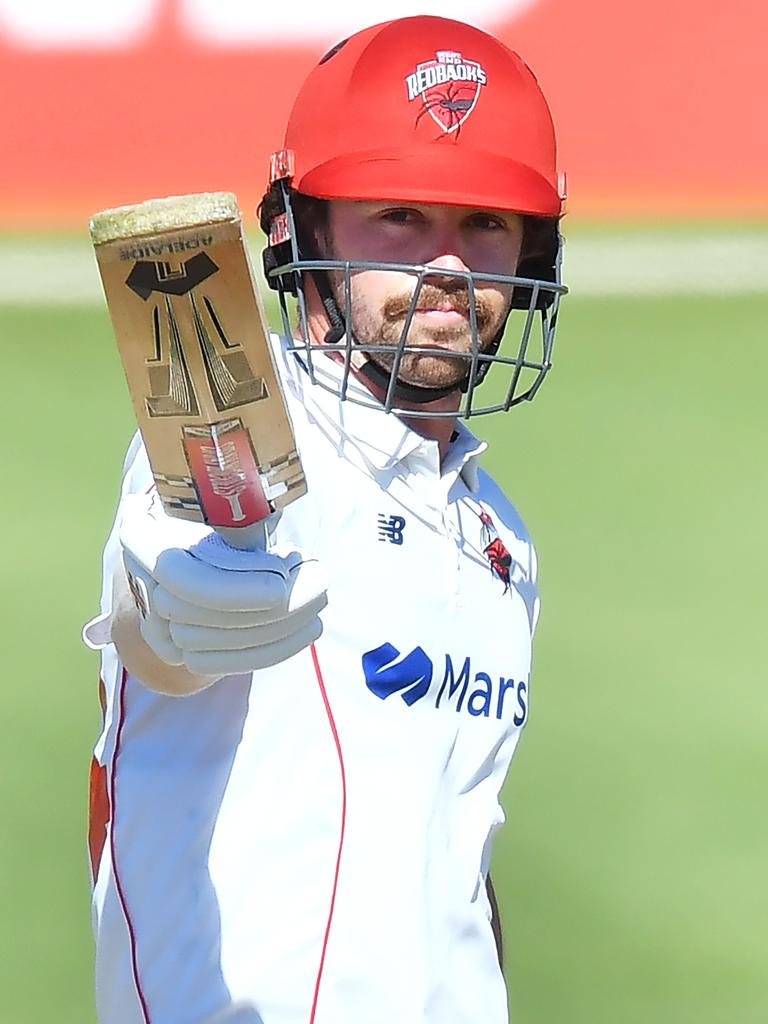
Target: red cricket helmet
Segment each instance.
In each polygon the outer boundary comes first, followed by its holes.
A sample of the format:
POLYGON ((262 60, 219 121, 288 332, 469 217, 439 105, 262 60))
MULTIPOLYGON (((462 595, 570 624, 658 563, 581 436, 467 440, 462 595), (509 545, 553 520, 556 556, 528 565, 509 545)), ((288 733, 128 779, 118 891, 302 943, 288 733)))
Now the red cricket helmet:
POLYGON ((439 17, 417 16, 395 20, 360 31, 331 49, 310 73, 296 99, 288 121, 283 149, 272 156, 269 188, 260 207, 260 220, 269 240, 263 254, 265 278, 278 293, 288 351, 296 353, 313 381, 345 400, 415 417, 464 417, 504 410, 534 397, 550 368, 560 297, 568 291, 561 281, 559 220, 564 198, 558 190, 555 137, 551 114, 535 77, 520 57, 494 37, 472 26, 439 17), (300 196, 317 200, 353 200, 446 205, 513 212, 525 216, 524 253, 508 274, 487 275, 470 269, 449 271, 419 265, 357 261, 322 254, 311 229, 296 216, 300 196), (465 374, 459 382, 441 388, 405 381, 399 373, 403 358, 426 351, 408 340, 423 286, 433 277, 451 277, 468 298, 471 353, 445 350, 440 357, 459 361, 465 374), (350 302, 353 275, 362 270, 404 273, 413 279, 413 293, 397 344, 385 344, 379 336, 364 335, 350 302), (477 318, 477 290, 491 282, 509 289, 510 301, 504 322, 515 316, 520 328, 516 347, 502 323, 491 338, 482 337, 477 318), (310 279, 322 304, 329 327, 322 342, 323 356, 335 350, 344 364, 344 376, 335 384, 320 380, 313 364, 319 353, 309 325, 306 284, 310 279), (507 378, 482 407, 474 400, 475 391, 493 365, 507 378), (372 387, 370 402, 347 389, 350 368, 372 387), (463 394, 459 409, 434 410, 434 401, 458 390, 463 394), (298 327, 293 328, 287 297, 297 298, 298 327), (536 322, 540 327, 540 341, 534 340, 536 322))
POLYGON ((434 16, 415 16, 380 24, 361 31, 331 49, 308 76, 295 101, 286 129, 285 149, 294 153, 293 187, 300 193, 324 199, 375 199, 482 207, 555 218, 563 211, 556 165, 556 141, 550 110, 533 73, 515 51, 482 30, 459 22, 434 16))

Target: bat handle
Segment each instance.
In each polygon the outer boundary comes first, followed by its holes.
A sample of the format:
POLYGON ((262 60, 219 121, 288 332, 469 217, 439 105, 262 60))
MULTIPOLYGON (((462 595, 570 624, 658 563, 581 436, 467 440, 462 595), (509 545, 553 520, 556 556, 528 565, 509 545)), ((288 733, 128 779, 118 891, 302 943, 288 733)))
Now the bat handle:
POLYGON ((216 527, 216 531, 223 540, 232 547, 242 550, 266 550, 268 546, 267 520, 262 520, 245 527, 240 528, 226 527, 216 527))

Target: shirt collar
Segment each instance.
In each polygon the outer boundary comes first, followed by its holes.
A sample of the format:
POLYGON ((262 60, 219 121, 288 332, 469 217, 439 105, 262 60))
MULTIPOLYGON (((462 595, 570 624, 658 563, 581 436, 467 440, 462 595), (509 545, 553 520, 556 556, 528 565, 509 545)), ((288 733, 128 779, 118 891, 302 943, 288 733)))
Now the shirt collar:
MULTIPOLYGON (((281 347, 288 385, 293 393, 323 426, 341 453, 350 445, 371 472, 380 473, 392 469, 416 453, 431 450, 436 464, 436 442, 423 437, 409 427, 395 414, 386 412, 382 405, 358 379, 350 374, 347 381, 347 394, 360 401, 345 401, 338 396, 343 380, 344 366, 320 351, 312 361, 316 383, 312 384, 302 355, 287 352, 284 342, 281 347)), ((442 477, 460 475, 470 491, 478 491, 479 458, 488 446, 476 437, 461 420, 457 420, 453 438, 441 472, 442 477)))

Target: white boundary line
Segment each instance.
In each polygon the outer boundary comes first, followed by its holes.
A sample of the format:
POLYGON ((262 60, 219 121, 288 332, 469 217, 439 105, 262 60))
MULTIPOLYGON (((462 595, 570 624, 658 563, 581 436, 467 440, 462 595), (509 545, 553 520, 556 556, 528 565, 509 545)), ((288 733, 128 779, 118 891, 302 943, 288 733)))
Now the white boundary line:
MULTIPOLYGON (((590 296, 759 294, 768 292, 768 233, 673 234, 668 232, 615 234, 609 231, 604 234, 575 234, 566 238, 564 276, 573 296, 590 296)), ((104 300, 92 251, 87 240, 44 241, 0 238, 0 303, 27 306, 67 305, 74 306, 100 305, 104 300)), ((254 267, 260 272, 259 239, 250 239, 254 267)))
POLYGON ((617 235, 577 235, 565 243, 564 275, 574 295, 621 295, 678 294, 701 295, 765 293, 768 289, 768 231, 761 233, 684 234, 652 233, 617 235))

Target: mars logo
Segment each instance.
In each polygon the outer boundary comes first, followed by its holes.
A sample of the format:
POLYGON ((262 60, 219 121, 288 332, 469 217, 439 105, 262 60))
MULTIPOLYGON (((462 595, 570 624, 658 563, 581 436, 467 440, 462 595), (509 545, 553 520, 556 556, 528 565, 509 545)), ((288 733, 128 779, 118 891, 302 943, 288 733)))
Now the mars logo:
POLYGON ((443 677, 438 689, 431 684, 441 677, 435 676, 433 661, 419 645, 404 656, 393 644, 385 643, 362 655, 362 666, 366 685, 373 694, 384 700, 398 693, 407 706, 411 706, 429 695, 436 709, 449 708, 459 713, 464 712, 471 716, 501 719, 510 717, 515 727, 521 727, 526 723, 528 712, 528 682, 473 669, 470 656, 465 656, 459 667, 459 658, 455 663, 449 653, 445 653, 443 677))
POLYGON ((470 115, 478 99, 481 87, 487 83, 487 74, 478 62, 465 60, 461 53, 453 51, 437 51, 435 60, 420 63, 414 72, 406 77, 409 102, 422 97, 423 105, 416 119, 418 123, 425 113, 429 113, 432 118, 445 133, 457 131, 470 115))

